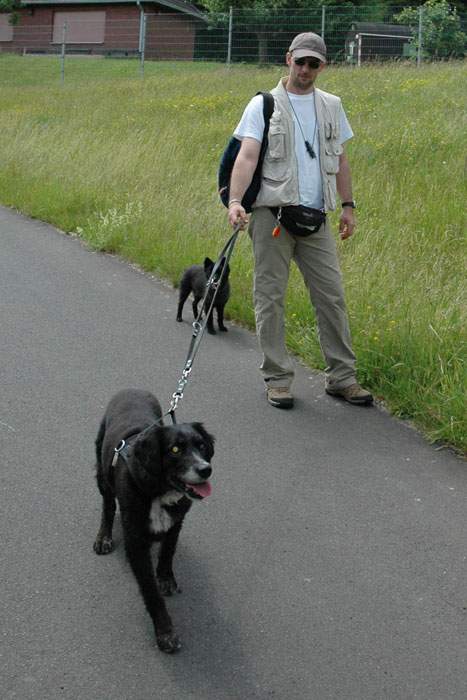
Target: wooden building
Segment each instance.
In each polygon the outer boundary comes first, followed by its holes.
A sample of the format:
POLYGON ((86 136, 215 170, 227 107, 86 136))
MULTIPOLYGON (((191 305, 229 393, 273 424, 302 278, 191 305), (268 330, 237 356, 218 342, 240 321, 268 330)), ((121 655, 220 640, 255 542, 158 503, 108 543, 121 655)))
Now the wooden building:
POLYGON ((191 3, 178 0, 23 0, 18 13, 18 23, 11 25, 7 14, 0 14, 0 52, 30 53, 43 54, 60 52, 65 44, 66 53, 96 56, 138 56, 144 48, 146 58, 165 60, 192 60, 194 56, 196 30, 206 22, 205 15, 191 3))

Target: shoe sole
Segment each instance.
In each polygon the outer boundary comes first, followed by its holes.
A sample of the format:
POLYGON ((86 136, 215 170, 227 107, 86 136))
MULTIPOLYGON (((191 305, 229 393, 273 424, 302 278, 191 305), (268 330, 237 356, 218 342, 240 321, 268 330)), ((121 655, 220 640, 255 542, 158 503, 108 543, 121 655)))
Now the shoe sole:
POLYGON ((284 409, 289 409, 293 408, 294 403, 293 399, 291 400, 286 400, 281 402, 268 399, 267 400, 268 402, 271 406, 284 409))
POLYGON ((331 392, 325 388, 325 391, 328 395, 346 402, 352 405, 362 406, 369 405, 373 404, 374 398, 370 396, 366 398, 354 400, 350 400, 346 398, 340 394, 331 392))

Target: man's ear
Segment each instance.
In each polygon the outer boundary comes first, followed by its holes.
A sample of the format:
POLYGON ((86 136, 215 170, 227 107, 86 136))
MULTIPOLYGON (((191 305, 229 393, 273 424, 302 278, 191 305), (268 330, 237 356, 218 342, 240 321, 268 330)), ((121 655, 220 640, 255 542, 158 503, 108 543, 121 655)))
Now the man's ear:
POLYGON ((208 257, 206 257, 204 261, 204 269, 206 273, 208 272, 210 273, 211 272, 213 268, 215 263, 208 257))

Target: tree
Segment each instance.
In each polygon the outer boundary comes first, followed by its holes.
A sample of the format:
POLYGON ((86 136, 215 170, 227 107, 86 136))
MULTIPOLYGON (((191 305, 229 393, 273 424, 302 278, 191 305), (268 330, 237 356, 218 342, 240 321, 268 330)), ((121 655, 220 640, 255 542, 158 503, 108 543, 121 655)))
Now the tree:
POLYGON ((20 6, 21 0, 0 0, 0 13, 11 13, 10 20, 10 24, 15 24, 19 21, 19 16, 16 11, 20 6))
POLYGON ((315 9, 318 17, 321 10, 322 0, 199 0, 200 4, 207 10, 214 20, 222 14, 228 13, 231 7, 241 15, 242 19, 248 27, 248 31, 256 37, 258 44, 258 63, 268 63, 268 41, 273 37, 288 31, 290 34, 290 18, 286 18, 285 9, 300 9, 311 14, 315 9))
POLYGON ((16 9, 20 6, 20 0, 0 0, 0 12, 10 12, 16 9))
POLYGON ((423 56, 437 58, 462 57, 466 54, 467 36, 461 29, 461 24, 456 8, 452 8, 446 0, 428 0, 418 8, 407 8, 395 16, 395 20, 399 23, 409 25, 413 34, 411 43, 415 50, 419 50, 419 12, 422 11, 422 18, 421 45, 423 56))

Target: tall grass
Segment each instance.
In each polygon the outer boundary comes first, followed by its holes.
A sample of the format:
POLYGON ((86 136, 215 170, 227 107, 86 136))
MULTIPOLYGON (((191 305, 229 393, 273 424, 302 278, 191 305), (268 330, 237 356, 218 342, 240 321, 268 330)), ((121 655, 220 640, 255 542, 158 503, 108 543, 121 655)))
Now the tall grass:
MULTIPOLYGON (((145 79, 138 78, 135 62, 74 60, 61 87, 56 60, 0 56, 0 202, 79 234, 97 249, 115 251, 175 282, 185 266, 216 255, 229 233, 224 210, 217 201, 216 173, 219 156, 248 99, 258 90, 272 88, 284 71, 280 68, 225 67, 213 64, 146 64, 145 79)), ((358 206, 358 231, 350 241, 338 243, 360 380, 387 403, 395 414, 412 419, 431 440, 445 441, 463 450, 467 445, 465 410, 465 239, 466 68, 464 63, 447 63, 416 68, 409 65, 328 68, 320 77, 320 87, 341 96, 356 136, 348 148, 358 206)), ((294 270, 289 287, 287 313, 288 342, 291 349, 313 367, 323 367, 314 318, 300 276, 294 270)), ((252 258, 247 235, 241 238, 233 257, 231 316, 252 327, 254 322, 251 298, 252 258)))

